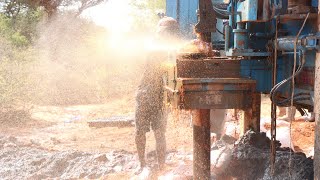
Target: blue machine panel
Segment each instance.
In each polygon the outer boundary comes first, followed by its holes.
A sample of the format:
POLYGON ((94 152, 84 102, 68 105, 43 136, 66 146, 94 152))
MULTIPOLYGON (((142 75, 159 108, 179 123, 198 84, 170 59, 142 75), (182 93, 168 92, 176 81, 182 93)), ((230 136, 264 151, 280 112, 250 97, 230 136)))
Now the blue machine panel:
POLYGON ((193 32, 193 28, 196 23, 197 23, 197 18, 196 11, 198 8, 198 0, 167 0, 166 3, 166 15, 174 18, 177 19, 180 26, 181 31, 182 31, 185 38, 189 38, 189 39, 194 37, 193 32))
POLYGON ((312 0, 312 6, 314 7, 318 7, 318 0, 312 0))
POLYGON ((198 0, 180 0, 180 8, 179 12, 180 12, 178 19, 179 19, 180 27, 183 33, 184 32, 185 32, 185 36, 188 37, 193 37, 193 28, 196 23, 197 23, 197 19, 196 12, 198 8, 198 0), (188 9, 187 11, 185 10, 188 9))
POLYGON ((258 0, 248 0, 241 2, 241 1, 239 2, 237 10, 242 13, 237 16, 237 21, 240 22, 257 21, 258 19, 257 15, 258 9, 258 0))
MULTIPOLYGON (((198 8, 199 2, 198 0, 167 0, 166 3, 166 15, 174 18, 178 20, 183 36, 187 39, 191 39, 196 37, 193 33, 193 27, 196 25, 197 21, 197 14, 196 12, 198 8)), ((217 33, 212 33, 212 37, 213 41, 223 41, 223 37, 221 34, 217 33)), ((223 31, 223 20, 219 19, 217 21, 217 28, 221 31, 223 31)), ((223 3, 223 0, 212 0, 213 3, 223 3)))
POLYGON ((250 79, 259 80, 258 82, 257 80, 257 87, 256 85, 257 91, 267 93, 270 91, 272 84, 272 76, 271 72, 272 68, 271 64, 266 61, 260 60, 244 60, 242 61, 241 62, 241 77, 250 78, 250 79))
POLYGON ((172 17, 176 19, 177 19, 177 4, 178 6, 177 1, 179 0, 166 0, 166 15, 170 17, 172 17))
MULTIPOLYGON (((270 17, 272 21, 261 21, 261 14, 262 9, 256 4, 261 1, 253 0, 244 0, 238 2, 237 9, 243 16, 240 22, 247 21, 245 28, 248 32, 248 48, 240 49, 245 53, 238 55, 246 57, 246 50, 250 49, 254 52, 269 52, 267 46, 269 41, 273 39, 275 32, 275 17, 270 17)), ((167 15, 177 19, 180 25, 181 31, 186 39, 194 38, 193 32, 193 28, 197 21, 197 16, 196 12, 198 8, 198 0, 166 0, 167 4, 167 15)), ((272 87, 272 66, 270 61, 265 57, 263 58, 255 56, 251 56, 250 60, 245 60, 241 61, 241 76, 257 80, 257 91, 265 93, 269 93, 272 87)), ((292 51, 288 50, 287 52, 278 55, 277 72, 277 83, 287 78, 292 74, 293 58, 292 51)), ((278 39, 282 38, 295 37, 303 23, 303 19, 289 19, 281 21, 278 25, 279 33, 278 39)), ((301 33, 301 37, 316 33, 317 31, 316 21, 310 18, 305 25, 301 33)), ((272 4, 276 9, 276 14, 287 14, 288 0, 272 0, 272 4)), ((229 48, 235 49, 232 46, 235 37, 232 31, 237 28, 235 25, 234 18, 230 17, 229 22, 231 30, 228 49, 229 48)), ((314 52, 307 52, 305 68, 311 70, 314 66, 314 52)), ((217 33, 212 33, 213 46, 220 41, 224 45, 224 37, 217 33)), ((217 24, 217 29, 224 33, 223 19, 218 19, 217 24)), ((290 93, 290 83, 282 87, 280 91, 283 93, 290 93)), ((318 7, 318 0, 310 0, 313 7, 318 7)), ((213 4, 223 3, 223 0, 212 0, 213 4)), ((229 9, 232 4, 229 4, 229 9)))

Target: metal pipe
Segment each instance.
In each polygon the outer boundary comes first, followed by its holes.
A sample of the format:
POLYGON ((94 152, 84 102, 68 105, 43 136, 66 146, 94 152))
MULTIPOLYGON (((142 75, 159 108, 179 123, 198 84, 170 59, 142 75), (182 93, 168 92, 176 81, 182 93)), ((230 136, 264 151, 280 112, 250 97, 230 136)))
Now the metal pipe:
MULTIPOLYGON (((297 37, 290 36, 292 37, 286 37, 278 38, 277 43, 278 48, 276 48, 280 51, 292 51, 294 50, 294 46, 296 38, 297 37)), ((300 45, 301 45, 301 40, 298 40, 297 44, 300 45)))
POLYGON ((193 179, 198 179, 205 180, 210 179, 210 109, 198 109, 193 111, 193 179))
POLYGON ((270 1, 268 0, 264 0, 263 3, 263 19, 264 21, 268 21, 270 18, 271 13, 270 6, 270 1))
MULTIPOLYGON (((277 109, 276 104, 273 102, 271 102, 271 168, 271 172, 273 176, 275 171, 276 153, 276 127, 277 121, 276 122, 277 115, 276 117, 277 109)), ((275 31, 274 50, 274 58, 272 76, 272 84, 273 88, 276 84, 277 82, 277 70, 278 50, 278 41, 277 43, 278 37, 278 15, 275 20, 276 20, 275 31)))
POLYGON ((243 30, 238 24, 238 28, 233 30, 234 34, 234 48, 239 49, 247 49, 248 47, 248 40, 249 42, 248 35, 248 30, 243 28, 243 30))
POLYGON ((227 52, 229 50, 230 46, 230 27, 231 26, 227 25, 225 27, 225 51, 227 52))

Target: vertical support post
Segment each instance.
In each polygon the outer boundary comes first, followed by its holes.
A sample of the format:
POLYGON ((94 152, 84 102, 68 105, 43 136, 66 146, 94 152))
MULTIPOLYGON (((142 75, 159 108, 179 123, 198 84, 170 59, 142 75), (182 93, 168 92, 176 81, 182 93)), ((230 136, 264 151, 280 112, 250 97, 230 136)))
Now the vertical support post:
POLYGON ((240 124, 240 136, 244 134, 247 131, 251 129, 252 129, 256 132, 260 132, 260 122, 261 104, 261 94, 259 93, 254 92, 251 94, 252 98, 252 103, 250 108, 244 110, 244 117, 240 124))
POLYGON ((193 111, 193 179, 197 179, 206 180, 210 179, 210 109, 198 109, 193 111))
MULTIPOLYGON (((318 51, 316 55, 315 68, 315 78, 314 97, 314 109, 316 125, 315 128, 315 136, 314 163, 314 179, 316 180, 320 180, 320 52, 318 51)), ((318 33, 320 30, 320 4, 320 0, 318 2, 318 24, 317 22, 318 28, 318 33)))
POLYGON ((225 33, 224 31, 225 35, 225 52, 227 52, 229 50, 230 46, 230 29, 231 29, 229 25, 226 25, 225 28, 225 33))

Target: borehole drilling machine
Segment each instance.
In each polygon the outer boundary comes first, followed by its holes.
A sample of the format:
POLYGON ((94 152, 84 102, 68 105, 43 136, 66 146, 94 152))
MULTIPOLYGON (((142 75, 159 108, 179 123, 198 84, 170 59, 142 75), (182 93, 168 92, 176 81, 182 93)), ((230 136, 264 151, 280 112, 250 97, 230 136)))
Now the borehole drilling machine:
POLYGON ((177 19, 184 38, 189 39, 194 38, 193 30, 200 35, 204 41, 212 43, 212 48, 220 51, 220 56, 208 57, 200 53, 185 53, 178 54, 174 64, 168 71, 166 75, 166 98, 175 108, 194 110, 193 125, 194 160, 193 167, 194 177, 207 180, 210 176, 210 109, 243 109, 244 117, 240 124, 240 135, 250 129, 260 132, 260 117, 261 93, 270 94, 272 102, 272 129, 271 139, 274 143, 276 139, 276 106, 294 106, 300 109, 306 109, 311 112, 319 110, 314 109, 314 92, 320 91, 315 88, 315 75, 319 70, 315 71, 316 54, 319 49, 320 37, 318 31, 318 0, 231 0, 227 2, 220 0, 166 0, 166 15, 177 19))

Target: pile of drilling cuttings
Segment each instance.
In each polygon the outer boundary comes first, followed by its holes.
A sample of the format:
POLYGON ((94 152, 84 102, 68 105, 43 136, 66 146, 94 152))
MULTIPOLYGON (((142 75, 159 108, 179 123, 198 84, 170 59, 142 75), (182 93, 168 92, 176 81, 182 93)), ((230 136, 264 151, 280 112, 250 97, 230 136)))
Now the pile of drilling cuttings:
MULTIPOLYGON (((78 151, 64 151, 60 152, 47 150, 39 147, 35 144, 29 144, 19 141, 13 137, 0 136, 0 167, 0 177, 3 179, 14 179, 18 178, 27 179, 60 178, 64 179, 81 178, 87 178, 91 179, 107 177, 112 174, 126 174, 131 176, 138 166, 138 162, 136 156, 130 152, 122 151, 114 151, 107 153, 89 153, 78 151)), ((277 144, 277 152, 274 175, 271 175, 270 156, 270 140, 265 133, 257 133, 249 131, 236 142, 227 138, 223 138, 214 144, 211 154, 211 160, 212 174, 214 179, 218 177, 232 177, 238 179, 256 179, 260 180, 279 179, 294 179, 298 180, 305 179, 313 179, 313 160, 307 157, 302 153, 295 153, 288 148, 281 148, 279 141, 277 144), (291 165, 289 168, 290 154, 291 152, 291 165)), ((164 172, 150 172, 146 175, 146 179, 154 178, 153 173, 155 173, 158 178, 171 179, 177 178, 188 179, 192 178, 192 152, 168 152, 166 160, 168 166, 164 172)), ((149 164, 155 161, 154 155, 147 155, 149 164)), ((140 179, 141 175, 133 178, 140 179)))
MULTIPOLYGON (((314 174, 313 165, 313 159, 307 158, 305 154, 293 152, 290 148, 280 148, 281 144, 277 141, 276 148, 276 158, 273 175, 272 173, 270 145, 271 142, 265 133, 257 133, 249 130, 245 135, 240 138, 233 147, 227 146, 219 147, 219 150, 224 152, 222 160, 217 159, 212 161, 219 162, 219 167, 225 167, 221 170, 217 171, 213 170, 217 176, 227 176, 239 179, 254 179, 263 180, 280 179, 278 180, 293 179, 297 180, 306 179, 313 179, 314 174)), ((221 156, 216 156, 217 158, 221 158, 221 156)))
POLYGON ((103 177, 108 177, 109 174, 116 173, 120 173, 125 171, 129 172, 134 170, 138 165, 134 155, 132 153, 124 151, 114 151, 107 153, 90 153, 68 150, 70 151, 50 151, 39 147, 35 144, 28 144, 19 141, 14 137, 0 136, 0 179, 56 179, 54 178, 62 179, 97 179, 103 177))

